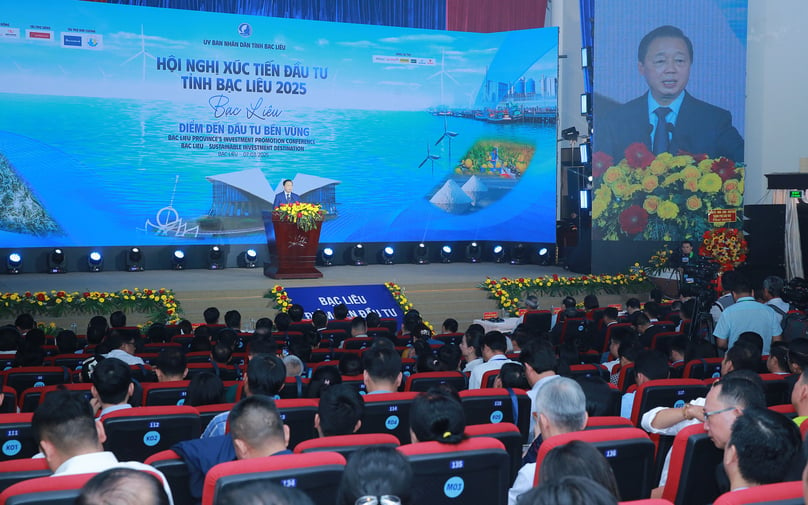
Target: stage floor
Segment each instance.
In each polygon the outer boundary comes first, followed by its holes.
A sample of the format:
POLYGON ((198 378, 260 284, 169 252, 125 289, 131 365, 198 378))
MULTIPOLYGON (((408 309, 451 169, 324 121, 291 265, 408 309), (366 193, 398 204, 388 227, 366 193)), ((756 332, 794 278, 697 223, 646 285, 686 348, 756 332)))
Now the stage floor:
MULTIPOLYGON (((231 268, 214 271, 198 269, 180 271, 160 270, 137 272, 107 271, 96 273, 80 272, 61 274, 35 274, 7 275, 0 277, 0 288, 3 292, 48 291, 52 290, 77 291, 114 291, 137 288, 165 288, 174 290, 186 318, 195 323, 202 321, 202 313, 206 307, 215 306, 222 312, 233 309, 240 310, 244 322, 262 317, 274 317, 275 312, 269 299, 263 299, 263 294, 274 285, 279 284, 285 287, 298 287, 377 284, 392 281, 403 287, 409 300, 438 331, 444 318, 453 317, 459 321, 462 330, 486 311, 497 310, 497 306, 478 285, 488 277, 535 277, 555 274, 570 276, 577 276, 557 266, 515 265, 484 262, 416 265, 411 264, 352 266, 337 266, 320 268, 324 275, 321 279, 280 281, 263 276, 262 269, 231 268)), ((57 324, 66 326, 75 321, 82 329, 90 317, 82 315, 55 319, 57 324)), ((560 298, 543 300, 542 309, 560 305, 560 298)), ((604 298, 601 303, 615 303, 626 298, 622 296, 604 298)), ((130 316, 129 324, 141 323, 138 314, 130 316)))

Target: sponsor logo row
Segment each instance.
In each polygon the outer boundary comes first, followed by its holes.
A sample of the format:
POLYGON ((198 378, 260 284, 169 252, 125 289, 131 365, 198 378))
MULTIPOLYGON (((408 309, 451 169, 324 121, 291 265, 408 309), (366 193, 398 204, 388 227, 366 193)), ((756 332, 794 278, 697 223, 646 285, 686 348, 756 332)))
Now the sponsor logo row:
POLYGON ((65 32, 61 32, 57 35, 54 31, 42 29, 25 29, 24 32, 19 28, 9 27, 0 27, 0 40, 5 41, 24 40, 45 43, 57 43, 63 47, 96 50, 103 48, 103 36, 99 34, 65 32))

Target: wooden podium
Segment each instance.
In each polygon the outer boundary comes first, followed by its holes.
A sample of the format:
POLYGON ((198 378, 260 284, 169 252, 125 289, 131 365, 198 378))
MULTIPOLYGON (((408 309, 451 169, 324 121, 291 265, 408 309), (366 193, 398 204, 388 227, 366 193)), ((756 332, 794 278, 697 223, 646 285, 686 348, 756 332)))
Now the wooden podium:
POLYGON ((317 222, 316 227, 309 231, 301 231, 296 224, 283 221, 271 212, 265 210, 262 214, 264 220, 267 237, 267 243, 271 261, 269 265, 265 265, 264 275, 276 279, 301 279, 322 278, 323 274, 314 267, 318 248, 322 222, 317 222), (270 222, 274 231, 274 241, 270 235, 270 222))

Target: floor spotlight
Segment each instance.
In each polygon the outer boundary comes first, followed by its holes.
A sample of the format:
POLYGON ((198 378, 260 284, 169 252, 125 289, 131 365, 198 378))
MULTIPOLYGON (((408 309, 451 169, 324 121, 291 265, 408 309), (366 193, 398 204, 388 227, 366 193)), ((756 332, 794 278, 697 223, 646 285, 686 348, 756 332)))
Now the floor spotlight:
POLYGON ((419 243, 416 247, 414 251, 414 262, 417 264, 429 264, 428 255, 428 247, 423 243, 419 243))
POLYGON ((354 266, 361 266, 366 265, 365 258, 365 250, 363 244, 358 243, 352 247, 350 253, 350 257, 351 261, 354 266))
POLYGON ((549 248, 545 247, 540 247, 537 252, 539 264, 543 266, 547 266, 552 264, 552 260, 553 260, 551 252, 549 248))
POLYGON ((466 246, 465 255, 466 260, 473 263, 479 262, 481 258, 482 253, 482 249, 479 244, 475 241, 470 243, 466 246))
POLYGON ((451 261, 451 257, 453 250, 451 246, 447 244, 442 246, 440 254, 442 263, 450 263, 451 261))
POLYGON ((497 263, 503 263, 504 259, 505 251, 503 246, 497 243, 492 250, 494 261, 497 263))
POLYGON ((131 247, 128 251, 126 255, 126 264, 127 270, 131 272, 142 271, 144 270, 143 259, 143 253, 141 249, 137 247, 131 247))
POLYGON ((528 252, 528 248, 523 243, 519 243, 512 247, 510 264, 517 265, 522 264, 526 262, 526 257, 528 252))
POLYGON ((185 265, 185 251, 181 249, 177 249, 173 251, 172 260, 173 270, 180 270, 184 269, 185 265))
POLYGON ((101 272, 103 269, 103 258, 102 254, 98 251, 91 251, 88 256, 88 267, 90 272, 101 272))
POLYGON ((249 248, 243 252, 243 266, 246 268, 255 268, 257 265, 258 255, 256 249, 249 248))
POLYGON ((333 266, 334 250, 330 247, 326 247, 321 250, 320 256, 323 266, 333 266))
POLYGON ((208 260, 208 269, 212 270, 221 269, 223 268, 223 261, 224 253, 222 247, 217 245, 214 245, 209 248, 207 262, 208 260))
POLYGON ((393 259, 395 252, 394 247, 387 245, 382 251, 382 260, 385 265, 389 265, 393 264, 393 259))
POLYGON ((66 271, 65 265, 66 257, 64 251, 60 248, 56 248, 51 251, 48 256, 48 273, 65 273, 66 271))
POLYGON ((7 260, 7 272, 10 274, 20 274, 22 270, 22 257, 20 253, 16 252, 13 252, 8 255, 7 260))

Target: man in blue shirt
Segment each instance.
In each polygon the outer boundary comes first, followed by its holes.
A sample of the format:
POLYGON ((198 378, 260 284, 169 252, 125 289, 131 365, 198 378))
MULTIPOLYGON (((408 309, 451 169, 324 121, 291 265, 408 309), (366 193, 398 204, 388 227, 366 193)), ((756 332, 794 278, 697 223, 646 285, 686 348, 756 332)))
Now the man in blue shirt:
POLYGON ((769 307, 756 301, 752 294, 751 284, 749 280, 740 275, 735 278, 732 293, 735 303, 722 312, 713 333, 715 337, 717 346, 721 349, 731 348, 737 340, 740 334, 748 331, 757 333, 763 340, 762 354, 768 356, 771 342, 781 340, 782 330, 776 313, 769 307))

